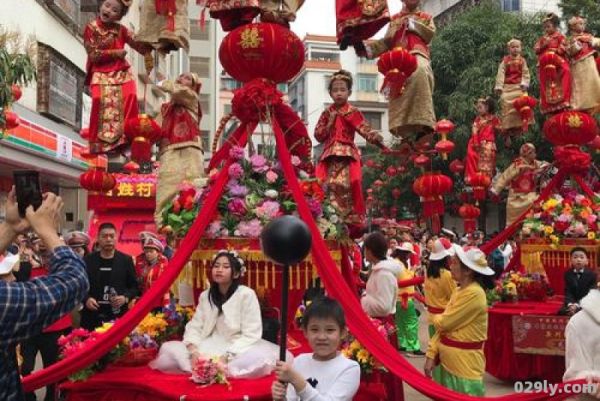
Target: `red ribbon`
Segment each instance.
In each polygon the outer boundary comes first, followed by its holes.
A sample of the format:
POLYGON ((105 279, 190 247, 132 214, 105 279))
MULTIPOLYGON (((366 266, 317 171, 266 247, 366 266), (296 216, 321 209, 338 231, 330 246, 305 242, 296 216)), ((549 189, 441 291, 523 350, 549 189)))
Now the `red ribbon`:
POLYGON ((482 349, 484 345, 484 341, 474 342, 465 342, 454 340, 442 335, 440 338, 440 342, 445 345, 455 348, 466 350, 478 350, 482 349))

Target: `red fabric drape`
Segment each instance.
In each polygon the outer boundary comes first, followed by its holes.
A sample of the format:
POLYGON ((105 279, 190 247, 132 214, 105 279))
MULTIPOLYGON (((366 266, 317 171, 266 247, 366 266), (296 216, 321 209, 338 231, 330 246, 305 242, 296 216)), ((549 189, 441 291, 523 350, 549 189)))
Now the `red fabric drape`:
MULTIPOLYGON (((425 395, 436 400, 461 401, 481 400, 486 398, 468 396, 451 391, 427 378, 413 366, 384 339, 376 334, 376 329, 369 321, 358 300, 352 293, 337 270, 324 241, 321 237, 301 190, 291 163, 290 155, 284 144, 283 134, 277 122, 273 120, 273 129, 276 139, 277 151, 286 180, 297 205, 300 218, 306 222, 312 234, 312 255, 317 264, 319 274, 329 294, 340 302, 346 315, 349 328, 360 342, 391 372, 425 395)), ((526 401, 533 401, 551 399, 557 400, 564 399, 567 395, 557 395, 553 397, 545 393, 513 394, 492 398, 497 400, 526 401)))
MULTIPOLYGON (((228 160, 216 179, 215 190, 209 194, 195 221, 169 265, 153 286, 135 305, 123 318, 117 320, 114 326, 102 336, 100 340, 82 350, 83 351, 64 359, 46 369, 34 373, 23 380, 23 386, 26 391, 31 391, 41 387, 61 380, 70 374, 91 364, 107 353, 135 328, 140 321, 150 312, 154 305, 172 285, 196 248, 214 214, 228 179, 228 166, 232 163, 228 160)), ((249 127, 242 123, 245 133, 247 128, 252 130, 257 126, 251 123, 249 127)), ((243 147, 247 139, 247 135, 242 135, 241 142, 243 147)))

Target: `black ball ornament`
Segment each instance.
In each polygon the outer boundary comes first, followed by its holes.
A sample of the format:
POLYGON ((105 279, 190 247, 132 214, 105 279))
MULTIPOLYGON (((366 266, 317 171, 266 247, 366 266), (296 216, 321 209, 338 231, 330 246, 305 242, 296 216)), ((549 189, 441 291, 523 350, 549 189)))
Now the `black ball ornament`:
POLYGON ((278 218, 270 222, 263 230, 261 234, 261 242, 263 251, 265 255, 277 263, 284 265, 292 265, 304 260, 310 251, 312 239, 310 231, 307 225, 301 220, 293 216, 287 215, 278 218))

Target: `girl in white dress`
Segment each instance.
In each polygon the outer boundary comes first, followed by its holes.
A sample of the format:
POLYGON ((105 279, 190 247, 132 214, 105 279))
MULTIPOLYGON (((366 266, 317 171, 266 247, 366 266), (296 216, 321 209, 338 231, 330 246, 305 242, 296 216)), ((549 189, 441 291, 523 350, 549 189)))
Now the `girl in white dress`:
POLYGON ((149 364, 152 368, 166 372, 174 373, 191 372, 194 362, 199 358, 220 357, 227 365, 228 376, 236 378, 255 378, 269 375, 273 369, 278 358, 278 346, 262 339, 262 324, 260 307, 255 291, 239 283, 246 270, 242 260, 235 251, 219 250, 215 256, 210 271, 211 283, 209 288, 201 293, 195 313, 191 321, 187 324, 182 341, 172 341, 164 343, 161 347, 158 357, 149 364))

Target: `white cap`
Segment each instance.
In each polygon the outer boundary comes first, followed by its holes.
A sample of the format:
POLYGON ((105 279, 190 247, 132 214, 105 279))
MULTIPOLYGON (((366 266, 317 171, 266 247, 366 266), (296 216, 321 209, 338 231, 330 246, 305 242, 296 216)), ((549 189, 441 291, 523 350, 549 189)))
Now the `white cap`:
POLYGON ((18 254, 14 254, 8 253, 0 262, 0 275, 4 275, 10 273, 18 262, 20 258, 18 254))
POLYGON ((157 234, 154 233, 149 231, 148 231, 141 231, 139 234, 139 238, 142 243, 146 241, 146 239, 151 238, 159 239, 158 238, 157 234))
POLYGON ((442 228, 441 231, 441 233, 452 238, 456 238, 456 234, 451 230, 446 228, 442 228))
POLYGON ((399 250, 408 252, 414 255, 415 253, 413 245, 409 242, 404 242, 399 245, 395 247, 395 250, 399 250))
POLYGON ((457 245, 454 245, 456 255, 462 263, 472 270, 483 275, 490 276, 494 275, 496 273, 488 265, 486 256, 479 248, 473 247, 463 248, 457 245))
POLYGON ((455 252, 454 248, 452 244, 448 239, 444 238, 439 238, 434 241, 432 251, 429 257, 429 261, 436 261, 441 260, 449 256, 454 256, 455 252))

